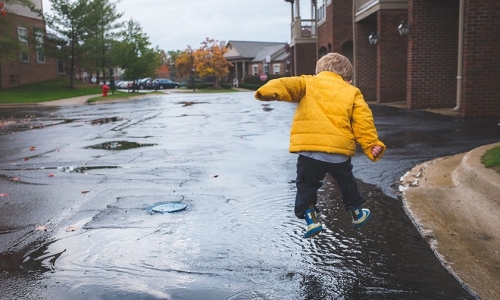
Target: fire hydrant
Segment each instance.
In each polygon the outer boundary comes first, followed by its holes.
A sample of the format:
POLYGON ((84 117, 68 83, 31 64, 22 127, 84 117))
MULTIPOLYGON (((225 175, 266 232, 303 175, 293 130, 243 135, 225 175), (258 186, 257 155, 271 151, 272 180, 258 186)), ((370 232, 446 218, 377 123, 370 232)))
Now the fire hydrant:
POLYGON ((103 84, 102 89, 102 95, 103 97, 107 97, 107 95, 109 88, 107 84, 103 84))

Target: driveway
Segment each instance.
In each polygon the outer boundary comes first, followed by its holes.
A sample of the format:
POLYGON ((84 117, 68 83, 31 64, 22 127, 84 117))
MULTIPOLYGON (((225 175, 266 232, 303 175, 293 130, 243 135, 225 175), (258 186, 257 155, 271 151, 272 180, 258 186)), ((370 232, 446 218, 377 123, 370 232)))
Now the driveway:
POLYGON ((287 152, 289 128, 294 109, 293 103, 273 103, 265 107, 249 93, 191 94, 175 93, 120 102, 78 106, 39 106, 2 109, 0 118, 6 121, 0 129, 0 230, 2 237, 0 244, 1 290, 6 299, 58 299, 473 299, 473 295, 458 282, 441 264, 406 214, 397 193, 397 182, 403 174, 417 164, 438 157, 464 152, 499 139, 499 131, 492 119, 467 120, 383 106, 372 106, 379 132, 388 149, 383 160, 375 164, 359 154, 353 160, 360 187, 374 216, 366 228, 355 230, 350 223, 350 216, 343 211, 335 184, 328 178, 320 193, 320 213, 328 230, 315 239, 303 239, 304 223, 293 216, 296 156, 287 152), (187 209, 174 213, 154 213, 152 207, 166 202, 185 204, 187 209))

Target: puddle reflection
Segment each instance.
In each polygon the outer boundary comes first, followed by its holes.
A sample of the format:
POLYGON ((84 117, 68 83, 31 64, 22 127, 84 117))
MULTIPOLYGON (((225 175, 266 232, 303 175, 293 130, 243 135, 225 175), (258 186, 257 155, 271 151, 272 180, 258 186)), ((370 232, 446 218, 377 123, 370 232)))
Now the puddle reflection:
POLYGON ((87 147, 86 149, 95 149, 114 150, 126 150, 143 147, 155 146, 158 144, 146 143, 140 143, 124 141, 115 141, 111 142, 108 142, 95 145, 87 147))
POLYGON ((57 167, 57 169, 67 173, 86 173, 87 171, 105 169, 114 169, 121 168, 118 166, 71 166, 66 166, 64 167, 57 167))
POLYGON ((204 104, 208 102, 198 102, 184 101, 180 101, 182 102, 177 102, 177 104, 182 104, 183 107, 191 106, 197 104, 204 104))
POLYGON ((119 121, 123 120, 123 118, 115 117, 112 117, 108 118, 101 118, 93 120, 91 122, 92 125, 96 125, 108 123, 113 122, 119 121))

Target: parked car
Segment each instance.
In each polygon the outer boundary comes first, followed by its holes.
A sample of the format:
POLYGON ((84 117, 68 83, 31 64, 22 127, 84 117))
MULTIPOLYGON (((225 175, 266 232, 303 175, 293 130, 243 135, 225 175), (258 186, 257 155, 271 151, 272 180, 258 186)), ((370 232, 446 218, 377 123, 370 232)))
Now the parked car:
POLYGON ((117 86, 117 88, 122 89, 127 89, 132 87, 132 83, 134 82, 131 81, 121 81, 117 86))
POLYGON ((166 89, 179 88, 181 83, 173 81, 169 79, 161 78, 159 78, 154 81, 154 86, 158 89, 166 89))
POLYGON ((138 81, 138 89, 142 89, 141 90, 145 89, 149 89, 153 88, 153 82, 152 78, 143 78, 138 81))

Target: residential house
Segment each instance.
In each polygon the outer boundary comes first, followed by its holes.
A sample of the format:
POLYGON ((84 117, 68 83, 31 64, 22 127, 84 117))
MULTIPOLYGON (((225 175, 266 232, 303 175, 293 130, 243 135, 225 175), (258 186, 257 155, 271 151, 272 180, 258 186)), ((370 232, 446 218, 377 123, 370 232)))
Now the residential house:
MULTIPOLYGON (((18 60, 4 63, 0 65, 0 89, 9 88, 17 86, 49 80, 58 78, 59 74, 64 73, 63 65, 58 63, 57 59, 46 56, 43 50, 44 44, 44 38, 46 35, 46 27, 43 18, 26 7, 18 5, 5 5, 8 15, 0 17, 12 18, 15 25, 12 31, 12 35, 16 37, 23 46, 24 49, 20 51, 18 60)), ((32 0, 35 7, 43 11, 42 0, 32 0)))
MULTIPOLYGON (((340 52, 352 60, 355 69, 354 84, 360 88, 367 100, 379 103, 400 102, 404 103, 408 109, 448 108, 464 116, 500 116, 500 50, 500 40, 498 34, 500 30, 500 1, 496 0, 295 0, 285 0, 292 4, 292 37, 291 46, 296 64, 308 64, 312 68, 310 49, 303 46, 304 40, 303 31, 307 24, 301 19, 299 10, 300 2, 309 1, 312 13, 311 22, 316 22, 316 30, 310 29, 313 33, 309 39, 315 40, 315 53, 318 58, 329 52, 340 52)), ((298 68, 292 68, 292 75, 306 73, 298 68)))
POLYGON ((285 76, 290 74, 289 46, 287 43, 269 42, 245 41, 228 41, 226 45, 227 52, 223 56, 234 65, 229 70, 228 80, 234 82, 235 78, 240 82, 244 82, 246 77, 253 76, 260 76, 264 73, 266 78, 269 74, 276 75, 280 75, 285 76))

